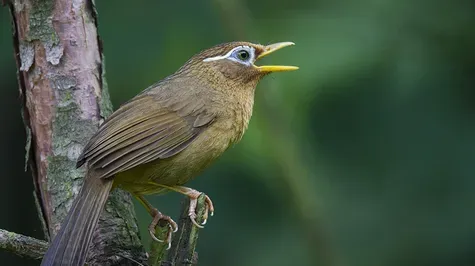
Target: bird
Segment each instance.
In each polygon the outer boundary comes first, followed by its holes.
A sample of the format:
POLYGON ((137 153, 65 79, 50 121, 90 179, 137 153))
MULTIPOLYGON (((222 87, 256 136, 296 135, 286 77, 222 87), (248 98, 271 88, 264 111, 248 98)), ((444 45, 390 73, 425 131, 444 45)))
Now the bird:
MULTIPOLYGON (((170 234, 177 231, 177 224, 168 216, 162 214, 147 201, 143 196, 154 194, 161 194, 172 191, 186 195, 190 198, 189 217, 195 226, 202 227, 196 220, 196 210, 197 200, 202 192, 183 186, 198 175, 230 147, 240 141, 249 124, 253 110, 255 89, 260 80, 270 73, 297 70, 296 66, 273 65, 255 66, 256 61, 282 48, 294 45, 294 42, 282 42, 266 45, 240 41, 220 44, 198 52, 173 74, 150 86, 128 101, 123 104, 104 121, 85 146, 77 162, 77 167, 88 167, 83 184, 57 234, 53 239, 42 261, 42 266, 62 265, 83 266, 87 258, 89 244, 92 240, 97 222, 111 190, 115 188, 126 190, 142 204, 153 218, 148 230, 154 240, 161 241, 154 234, 155 227, 161 219, 169 223, 170 234)), ((206 196, 206 206, 205 219, 215 211, 210 197, 206 196)))

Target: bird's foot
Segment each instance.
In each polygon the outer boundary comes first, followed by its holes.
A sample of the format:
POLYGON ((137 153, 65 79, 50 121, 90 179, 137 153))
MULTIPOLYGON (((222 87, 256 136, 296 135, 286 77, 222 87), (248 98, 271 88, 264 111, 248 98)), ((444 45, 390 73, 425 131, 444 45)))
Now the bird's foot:
POLYGON ((162 242, 167 241, 165 242, 168 243, 167 251, 171 246, 171 244, 172 234, 178 231, 178 226, 175 221, 174 221, 168 216, 164 215, 156 209, 154 208, 152 209, 151 210, 151 214, 153 218, 148 228, 151 236, 153 240, 160 242, 162 242), (155 229, 158 224, 160 220, 166 221, 168 224, 168 230, 166 240, 162 240, 156 237, 155 233, 155 229))
POLYGON ((212 217, 214 213, 214 207, 212 202, 210 198, 206 195, 205 196, 205 201, 206 207, 205 212, 203 216, 203 221, 200 225, 196 220, 196 210, 198 199, 198 198, 202 193, 193 189, 189 189, 186 193, 183 194, 187 195, 190 199, 190 202, 188 215, 190 219, 194 225, 200 228, 204 228, 205 223, 206 224, 208 218, 208 214, 209 212, 212 217))

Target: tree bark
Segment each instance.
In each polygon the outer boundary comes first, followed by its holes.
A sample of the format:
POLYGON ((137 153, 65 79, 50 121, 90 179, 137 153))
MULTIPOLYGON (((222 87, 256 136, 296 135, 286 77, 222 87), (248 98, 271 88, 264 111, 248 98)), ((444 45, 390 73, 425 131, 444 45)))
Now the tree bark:
POLYGON ((37 239, 22 235, 10 232, 0 229, 0 248, 11 252, 20 256, 35 259, 41 259, 46 251, 48 246, 46 242, 37 239))
MULTIPOLYGON (((93 2, 86 0, 16 0, 8 3, 12 14, 14 36, 14 46, 17 65, 20 94, 23 104, 22 111, 28 137, 26 158, 33 174, 39 212, 47 239, 51 239, 58 230, 82 184, 85 169, 75 167, 76 160, 88 140, 97 129, 98 125, 112 110, 104 75, 104 61, 97 29, 96 13, 93 2)), ((145 255, 140 239, 133 206, 129 194, 116 189, 111 195, 101 217, 90 249, 88 263, 92 265, 123 265, 141 263, 146 261, 145 255)))

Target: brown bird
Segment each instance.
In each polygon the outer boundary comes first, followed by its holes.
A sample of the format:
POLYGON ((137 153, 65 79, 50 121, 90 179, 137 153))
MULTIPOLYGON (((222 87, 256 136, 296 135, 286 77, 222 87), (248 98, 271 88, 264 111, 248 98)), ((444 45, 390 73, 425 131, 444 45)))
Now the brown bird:
MULTIPOLYGON (((87 165, 88 170, 82 187, 60 229, 43 258, 42 265, 67 265, 80 266, 84 265, 94 230, 101 212, 112 188, 118 187, 126 190, 136 197, 146 208, 153 218, 149 231, 155 240, 154 230, 159 220, 169 221, 171 231, 177 229, 176 223, 169 217, 162 214, 144 199, 144 195, 174 191, 187 195, 190 199, 189 216, 195 225, 201 227, 195 220, 195 209, 200 192, 183 185, 200 173, 233 144, 239 141, 247 128, 252 113, 255 88, 261 78, 272 72, 296 70, 295 66, 255 66, 255 61, 281 48, 292 45, 292 42, 283 42, 265 46, 246 42, 233 42, 215 46, 197 54, 185 63, 178 71, 148 88, 116 110, 100 127, 97 133, 90 139, 78 161, 77 166, 87 165)), ((206 197, 207 209, 212 213, 214 209, 211 200, 206 197)))

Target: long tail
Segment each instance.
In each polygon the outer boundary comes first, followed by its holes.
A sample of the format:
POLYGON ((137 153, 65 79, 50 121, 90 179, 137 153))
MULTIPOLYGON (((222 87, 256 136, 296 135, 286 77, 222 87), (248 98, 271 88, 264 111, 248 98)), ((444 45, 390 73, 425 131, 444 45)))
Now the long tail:
POLYGON ((64 265, 79 266, 83 266, 85 262, 88 252, 88 248, 92 239, 93 234, 100 215, 105 204, 112 186, 112 179, 101 179, 94 176, 87 176, 79 194, 76 198, 67 216, 62 223, 60 230, 49 247, 41 263, 42 266, 60 266, 64 265))

